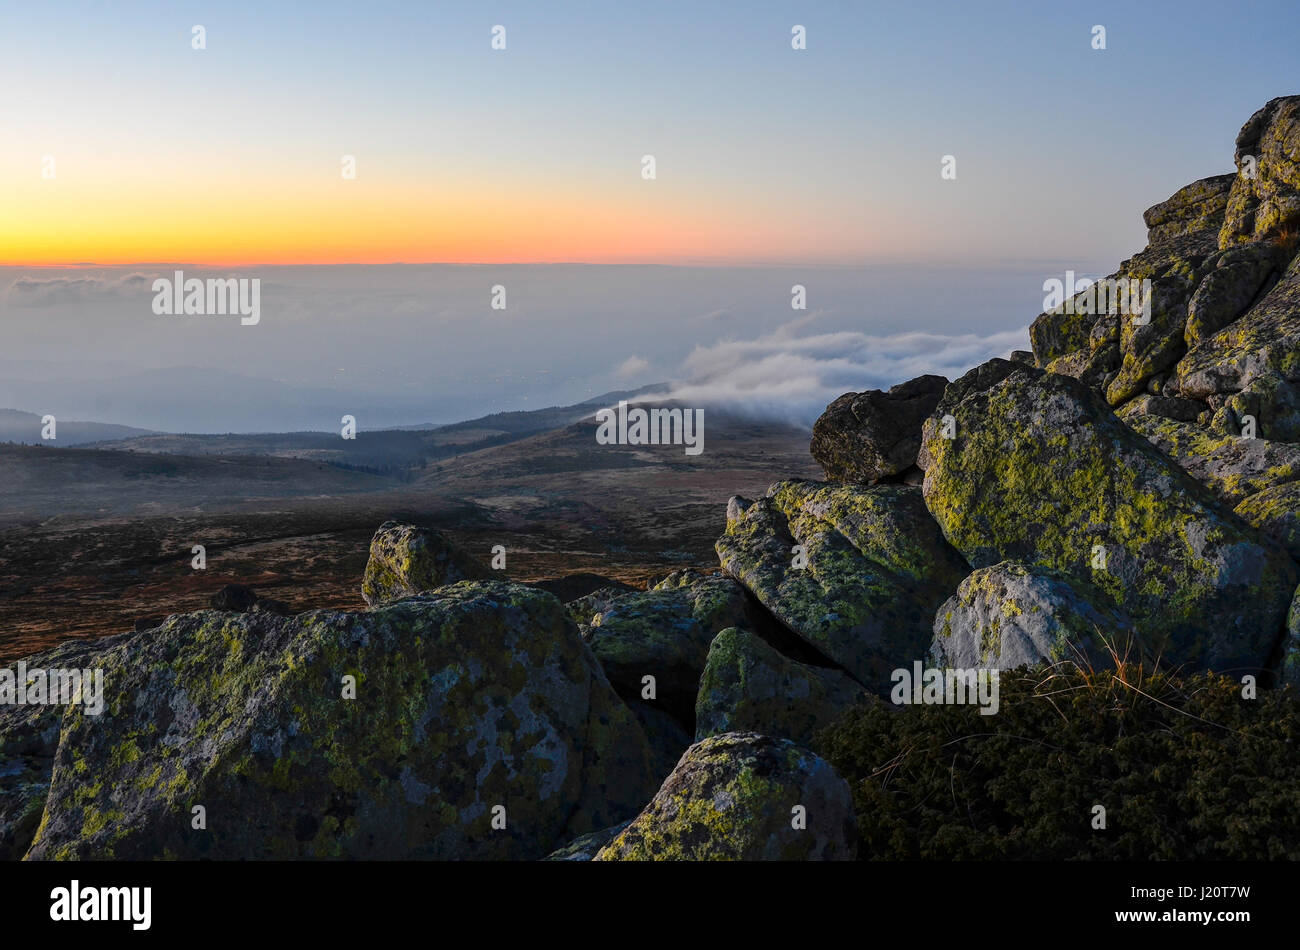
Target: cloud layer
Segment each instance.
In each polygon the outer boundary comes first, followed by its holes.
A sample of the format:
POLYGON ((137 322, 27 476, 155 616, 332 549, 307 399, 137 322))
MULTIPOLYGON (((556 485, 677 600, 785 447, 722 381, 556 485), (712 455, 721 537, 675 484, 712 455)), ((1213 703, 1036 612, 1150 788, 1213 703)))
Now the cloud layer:
POLYGON ((726 341, 696 348, 684 362, 685 379, 674 384, 670 398, 692 405, 710 405, 811 426, 827 404, 846 392, 887 387, 928 372, 954 379, 982 361, 1028 347, 1028 329, 986 335, 915 332, 881 335, 844 331, 798 336, 804 320, 787 324, 772 333, 747 341, 726 341))

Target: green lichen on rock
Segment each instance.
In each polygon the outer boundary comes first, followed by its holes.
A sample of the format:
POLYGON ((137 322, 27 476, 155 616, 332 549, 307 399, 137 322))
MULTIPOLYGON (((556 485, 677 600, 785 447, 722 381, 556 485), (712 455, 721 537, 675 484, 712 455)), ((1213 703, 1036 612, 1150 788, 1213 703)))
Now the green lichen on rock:
POLYGON ((787 658, 752 632, 732 627, 720 633, 711 644, 701 680, 695 709, 696 741, 727 732, 758 732, 806 744, 816 731, 838 718, 850 705, 869 700, 861 686, 841 671, 812 666, 787 658))
POLYGON ((729 524, 716 546, 723 568, 747 587, 764 607, 786 627, 873 692, 888 693, 890 671, 922 657, 928 647, 933 612, 968 571, 967 565, 945 541, 927 512, 918 488, 901 485, 852 486, 803 481, 779 482, 729 524))
POLYGON ((1087 664, 1102 663, 1107 645, 1113 645, 1122 656, 1128 643, 1136 641, 1132 621, 1108 604, 1108 598, 1082 580, 1011 560, 973 571, 936 613, 930 659, 935 667, 966 669, 1004 669, 1065 661, 1087 664))
POLYGON ((97 718, 70 707, 64 717, 45 817, 29 853, 32 858, 538 858, 572 837, 630 818, 656 787, 645 737, 554 596, 519 584, 467 581, 362 614, 320 610, 293 618, 203 612, 172 617, 159 629, 132 636, 103 654, 107 709, 97 718), (191 808, 206 808, 206 831, 192 828, 191 808), (492 827, 495 807, 504 806, 505 829, 492 827), (346 677, 355 677, 355 698, 346 698, 346 677))
POLYGON ((1287 616, 1287 634, 1281 646, 1278 664, 1278 683, 1292 688, 1293 694, 1300 693, 1300 589, 1297 589, 1287 616))
POLYGON ((1293 256, 1278 282, 1245 314, 1215 333, 1203 338, 1181 359, 1176 368, 1178 387, 1184 395, 1200 399, 1229 395, 1250 389, 1258 377, 1269 375, 1292 385, 1300 381, 1300 256, 1293 256))
POLYGON ((1285 484, 1263 490, 1244 499, 1233 511, 1241 518, 1281 544, 1295 560, 1300 561, 1300 482, 1290 482, 1285 484))
POLYGON ((747 605, 743 589, 732 579, 719 574, 707 575, 694 570, 676 572, 648 591, 624 594, 607 601, 582 632, 613 686, 629 701, 643 700, 660 707, 689 726, 692 720, 696 691, 712 639, 723 629, 747 623, 747 605), (647 675, 654 677, 654 700, 644 695, 647 675))
MULTIPOLYGON (((0 703, 0 860, 17 860, 25 855, 35 835, 44 811, 66 706, 52 703, 36 704, 0 703)), ((66 670, 91 670, 98 665, 98 655, 123 638, 111 637, 92 641, 69 641, 51 650, 25 658, 25 668, 29 681, 35 671, 66 670)), ((17 675, 17 663, 5 667, 17 675)))
POLYGON ((1069 377, 1021 368, 988 390, 968 394, 955 410, 956 439, 946 439, 933 419, 926 422, 923 451, 929 458, 924 487, 925 501, 949 541, 977 568, 1012 559, 1088 580, 1137 623, 1148 650, 1197 668, 1255 670, 1264 668, 1282 632, 1285 613, 1296 584, 1296 568, 1284 550, 1230 513, 1210 492, 1146 440, 1118 419, 1094 392, 1069 377))
POLYGON ((1231 173, 1202 179, 1183 187, 1168 199, 1153 206, 1145 211, 1143 217, 1148 229, 1148 242, 1155 245, 1190 233, 1209 230, 1217 233, 1223 224, 1230 191, 1236 176, 1231 173))
POLYGON ((1223 247, 1269 239, 1285 229, 1300 226, 1300 95, 1272 99, 1246 121, 1237 137, 1235 159, 1239 173, 1234 178, 1219 239, 1223 247), (1249 173, 1253 162, 1254 174, 1249 173))
POLYGON ((1222 499, 1234 505, 1253 494, 1300 479, 1300 445, 1234 435, 1220 435, 1193 424, 1157 416, 1132 413, 1125 416, 1126 423, 1176 462, 1199 482, 1212 490, 1222 499))
POLYGON ((438 533, 422 527, 390 521, 380 526, 372 540, 362 585, 362 593, 367 605, 378 606, 467 579, 489 579, 492 572, 438 533))
POLYGON ((855 831, 850 788, 823 759, 790 741, 749 733, 728 733, 706 739, 692 746, 646 808, 596 856, 596 860, 848 860, 855 856, 855 831))

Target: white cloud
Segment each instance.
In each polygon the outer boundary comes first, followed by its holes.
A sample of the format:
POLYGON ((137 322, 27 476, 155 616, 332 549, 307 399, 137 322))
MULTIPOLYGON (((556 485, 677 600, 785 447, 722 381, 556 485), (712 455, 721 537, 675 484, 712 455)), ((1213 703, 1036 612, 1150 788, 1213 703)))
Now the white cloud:
POLYGON ((724 341, 696 348, 684 362, 685 379, 674 384, 669 398, 693 405, 709 405, 811 425, 831 401, 846 392, 885 388, 931 372, 953 379, 987 359, 1007 356, 1011 350, 1028 348, 1028 328, 988 335, 912 332, 880 336, 846 330, 805 336, 794 335, 808 320, 800 318, 752 341, 724 341))
POLYGON ((633 378, 645 372, 649 367, 649 362, 637 355, 629 356, 616 370, 617 376, 624 379, 633 378))

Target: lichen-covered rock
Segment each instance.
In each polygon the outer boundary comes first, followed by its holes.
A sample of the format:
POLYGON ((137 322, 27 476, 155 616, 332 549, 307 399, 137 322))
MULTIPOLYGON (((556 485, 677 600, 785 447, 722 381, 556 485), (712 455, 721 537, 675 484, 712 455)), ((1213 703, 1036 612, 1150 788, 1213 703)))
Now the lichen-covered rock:
POLYGON ((1205 400, 1217 396, 1226 396, 1250 389, 1258 378, 1268 375, 1289 384, 1300 382, 1300 256, 1293 256, 1280 279, 1248 312, 1212 335, 1203 338, 1181 359, 1176 368, 1178 387, 1184 396, 1205 400))
POLYGON ((649 590, 617 596, 592 618, 582 633, 616 690, 628 701, 644 700, 661 708, 689 726, 692 721, 696 691, 712 639, 723 629, 747 623, 747 604, 743 589, 732 578, 692 570, 673 573, 649 590), (646 676, 654 677, 654 700, 645 696, 646 676))
POLYGON ((932 419, 925 424, 924 449, 931 459, 924 485, 925 500, 947 538, 976 569, 1012 559, 1089 580, 1137 623, 1145 645, 1171 662, 1224 670, 1262 668, 1279 640, 1296 578, 1296 566, 1282 549, 1223 508, 1211 492, 1116 417, 1095 393, 1071 378, 1020 369, 984 392, 968 394, 954 411, 958 437, 946 440, 932 419))
POLYGON ((1293 481, 1249 495, 1234 508, 1235 513, 1286 548, 1293 558, 1300 562, 1300 481, 1293 481))
POLYGON ((1194 232, 1209 230, 1217 233, 1222 226, 1232 185, 1236 176, 1231 173, 1199 180, 1183 187, 1168 199, 1149 208, 1143 216, 1148 229, 1148 243, 1156 244, 1194 232))
POLYGON ((1241 316, 1267 287, 1279 278, 1285 261, 1279 248, 1269 243, 1264 242, 1238 247, 1222 252, 1214 258, 1213 267, 1198 285, 1188 304, 1184 342, 1190 347, 1211 336, 1241 316))
POLYGON ((102 654, 107 709, 97 718, 70 706, 64 716, 46 812, 28 856, 35 858, 540 858, 566 840, 631 817, 656 786, 643 732, 552 595, 518 584, 468 581, 367 612, 314 611, 294 617, 206 612, 173 616, 158 630, 132 635, 102 654), (193 828, 195 806, 205 809, 206 829, 193 828))
POLYGON ((566 602, 565 607, 568 614, 585 634, 585 628, 590 626, 594 618, 610 608, 619 598, 636 591, 619 587, 607 586, 566 602))
POLYGON ((1235 157, 1238 173, 1234 178, 1219 239, 1223 247, 1273 238, 1283 231, 1300 226, 1300 95, 1274 98, 1249 118, 1237 136, 1235 157), (1254 159, 1254 175, 1249 174, 1250 159, 1254 159))
POLYGON ((1158 416, 1131 414, 1124 417, 1127 423, 1199 481, 1210 488, 1223 499, 1235 505, 1248 496, 1276 486, 1300 479, 1300 445, 1270 441, 1265 439, 1218 435, 1196 425, 1158 416))
POLYGON ((855 858, 856 828, 850 788, 826 761, 791 741, 750 733, 729 733, 708 738, 692 746, 646 808, 598 854, 596 860, 847 860, 855 858))
POLYGON ((362 593, 367 605, 379 606, 463 580, 490 579, 492 572, 439 533, 422 527, 389 521, 381 525, 372 539, 369 557, 362 584, 362 593))
POLYGON ((1081 580, 1009 560, 972 572, 936 613, 930 658, 933 666, 962 669, 1009 669, 1046 662, 1074 661, 1082 665, 1101 662, 1109 643, 1123 656, 1126 644, 1137 639, 1131 621, 1108 603, 1110 599, 1081 580))
POLYGON ((722 733, 751 731, 789 739, 807 746, 816 731, 834 721, 853 704, 869 700, 861 686, 841 671, 811 666, 786 657, 753 633, 735 627, 721 632, 711 644, 696 703, 696 741, 722 733))
POLYGON ((968 571, 968 566, 946 542, 928 514, 918 488, 900 485, 854 486, 794 480, 777 483, 729 527, 715 545, 723 567, 749 589, 772 615, 817 651, 874 692, 888 693, 890 671, 922 657, 928 648, 933 612, 968 571))
POLYGON ((814 424, 810 446, 811 453, 831 481, 871 483, 898 475, 915 465, 920 442, 920 428, 923 421, 935 408, 948 382, 943 376, 925 375, 895 386, 886 392, 878 390, 845 394, 832 402, 814 424))
POLYGON ((614 826, 581 836, 563 847, 556 850, 546 857, 546 861, 593 861, 597 854, 630 824, 630 820, 614 826))
MULTIPOLYGON (((19 860, 25 855, 36 832, 45 807, 65 706, 51 703, 34 704, 0 703, 0 860, 19 860)), ((29 682, 33 671, 94 669, 99 653, 124 639, 119 636, 90 641, 68 641, 51 650, 25 658, 24 663, 29 682)), ((5 667, 17 676, 18 669, 15 662, 5 667)))
POLYGON ((1186 351, 1186 329, 1189 301, 1207 273, 1212 272, 1219 249, 1215 232, 1205 230, 1188 233, 1151 246, 1121 264, 1118 278, 1129 281, 1150 281, 1149 306, 1140 314, 1118 314, 1120 365, 1114 376, 1104 387, 1107 400, 1112 406, 1119 405, 1144 391, 1152 378, 1171 370, 1186 351))
MULTIPOLYGON (((1141 416, 1155 416, 1185 422, 1196 422, 1203 412, 1207 411, 1205 404, 1175 396, 1154 395, 1148 393, 1134 398, 1115 410, 1118 417, 1127 421, 1131 420, 1140 421, 1141 416)), ((1150 425, 1158 425, 1158 420, 1154 420, 1150 425)))

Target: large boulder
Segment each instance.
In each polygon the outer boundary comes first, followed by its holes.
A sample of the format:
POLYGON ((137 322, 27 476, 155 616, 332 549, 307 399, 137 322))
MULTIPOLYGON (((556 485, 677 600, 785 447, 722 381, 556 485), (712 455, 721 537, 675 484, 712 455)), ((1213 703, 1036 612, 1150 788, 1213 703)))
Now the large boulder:
POLYGON ((1249 118, 1237 136, 1235 157, 1238 173, 1234 178, 1220 235, 1223 247, 1275 238, 1289 229, 1293 231, 1300 226, 1300 95, 1274 98, 1249 118), (1251 176, 1249 165, 1252 158, 1255 173, 1251 176))
POLYGON ((732 578, 690 570, 673 573, 650 590, 617 595, 602 603, 581 631, 614 687, 628 701, 645 701, 664 710, 688 726, 692 721, 697 688, 713 638, 725 628, 747 624, 747 604, 744 590, 732 578), (654 700, 645 695, 647 675, 654 678, 654 700))
POLYGON ((942 376, 926 375, 895 386, 886 392, 878 390, 846 394, 833 401, 814 424, 809 450, 831 481, 871 483, 904 473, 916 464, 922 422, 935 408, 948 381, 942 376))
POLYGON ((789 659, 752 632, 732 627, 720 633, 711 644, 706 666, 700 680, 695 712, 696 741, 721 733, 754 731, 808 745, 816 731, 839 718, 850 707, 869 698, 860 685, 841 671, 813 666, 789 659))
POLYGON ((724 568, 746 586, 772 615, 809 645, 875 693, 888 694, 891 671, 923 657, 929 645, 934 612, 970 569, 944 539, 927 510, 918 488, 902 485, 853 486, 794 480, 773 484, 766 497, 743 506, 738 499, 716 548, 724 568))
POLYGON ((1217 234, 1223 223, 1230 191, 1236 176, 1232 174, 1224 174, 1199 180, 1183 187, 1171 197, 1147 209, 1143 216, 1148 229, 1148 242, 1153 245, 1195 232, 1209 230, 1217 234))
POLYGON ((826 761, 791 741, 749 733, 729 733, 708 738, 692 746, 646 808, 596 856, 596 860, 848 860, 855 857, 856 825, 849 786, 826 761))
POLYGON ((172 616, 160 629, 132 635, 101 655, 107 708, 98 718, 70 706, 64 716, 44 820, 28 855, 33 858, 432 858, 540 858, 567 840, 630 818, 657 787, 643 730, 616 694, 556 598, 533 588, 500 582, 463 582, 366 613, 315 611, 294 617, 209 612, 172 616), (206 828, 195 828, 200 805, 206 828))
POLYGON ((984 392, 969 392, 955 409, 956 437, 949 439, 933 419, 926 422, 923 451, 929 458, 923 490, 926 503, 951 544, 977 569, 1012 559, 1089 580, 1137 623, 1146 647, 1171 662, 1222 670, 1263 669, 1279 639, 1297 576, 1295 565, 1281 548, 1229 512, 1212 493, 1114 415, 1098 395, 1072 378, 1020 368, 984 392))
POLYGON ((439 533, 426 528, 388 520, 379 527, 371 542, 369 557, 362 583, 362 593, 367 605, 379 606, 463 580, 488 579, 493 576, 491 571, 439 533))
POLYGON ((1009 669, 1043 663, 1074 662, 1082 666, 1100 662, 1110 644, 1122 655, 1135 632, 1129 619, 1106 603, 1109 599, 1081 580, 1008 560, 973 572, 937 611, 930 660, 937 667, 964 669, 1009 669))

